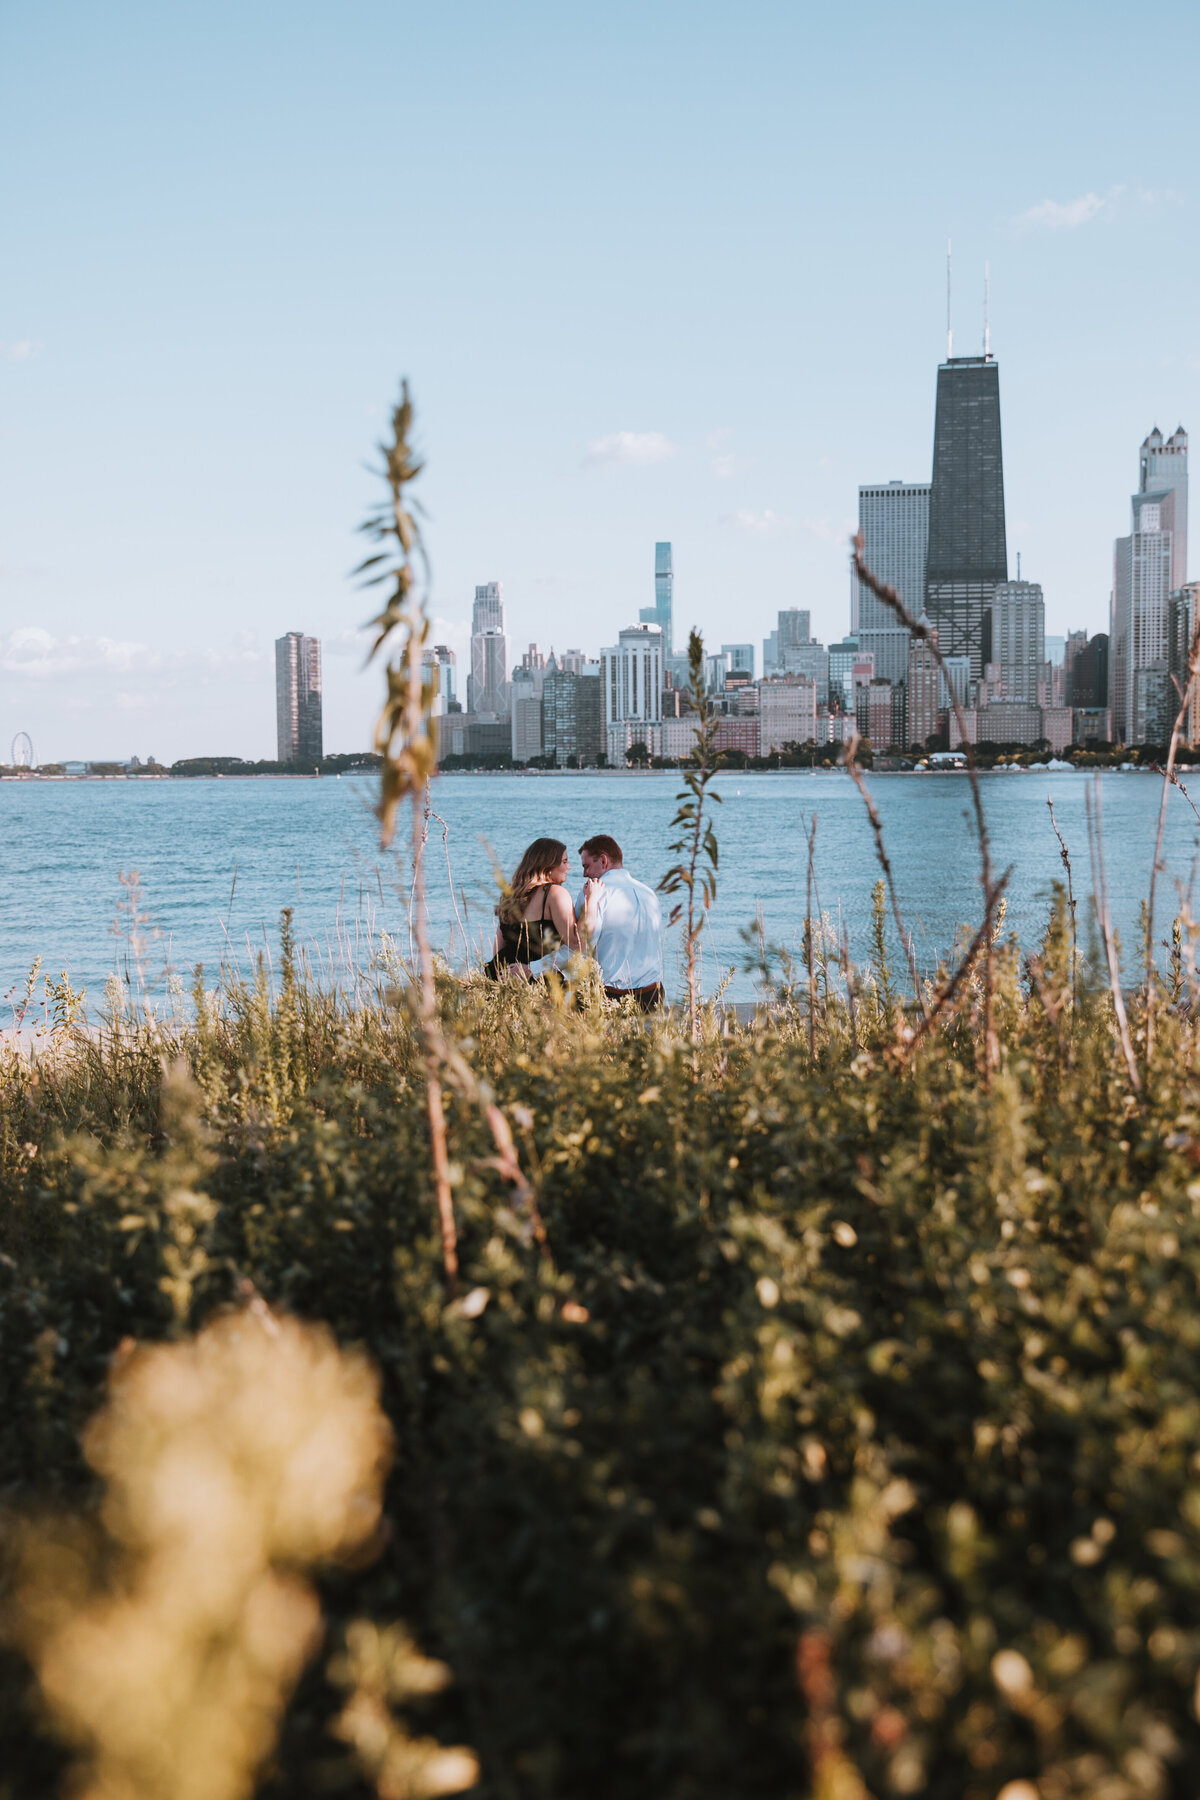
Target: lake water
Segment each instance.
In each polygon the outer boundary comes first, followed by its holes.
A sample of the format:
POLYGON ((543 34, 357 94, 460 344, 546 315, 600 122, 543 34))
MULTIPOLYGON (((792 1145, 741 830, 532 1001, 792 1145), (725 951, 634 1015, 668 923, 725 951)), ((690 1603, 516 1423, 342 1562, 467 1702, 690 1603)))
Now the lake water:
MULTIPOLYGON (((151 991, 163 992, 169 967, 189 981, 198 961, 214 976, 223 958, 249 971, 260 951, 277 959, 280 911, 294 906, 297 933, 313 961, 332 973, 366 963, 381 928, 408 948, 408 869, 405 855, 381 856, 370 810, 376 786, 367 778, 268 779, 147 782, 0 782, 0 996, 19 986, 35 956, 54 975, 63 969, 97 1001, 111 970, 136 979, 128 920, 114 933, 124 874, 140 873, 144 970, 151 991)), ((877 862, 864 804, 844 772, 723 773, 715 816, 721 860, 718 894, 703 948, 706 986, 745 957, 740 931, 761 915, 768 940, 796 946, 807 906, 808 861, 804 834, 816 819, 814 866, 819 907, 845 927, 853 954, 864 958, 877 862)), ((621 842, 630 871, 655 884, 666 867, 678 778, 670 773, 444 776, 434 786, 434 805, 447 823, 453 905, 441 826, 433 823, 427 855, 432 936, 456 961, 490 935, 494 890, 487 844, 509 872, 533 836, 564 838, 577 876, 577 846, 587 835, 606 830, 621 842)), ((965 777, 949 774, 870 776, 904 915, 923 965, 935 963, 962 924, 980 918, 979 863, 965 777)), ((1085 792, 1094 783, 1082 774, 1035 772, 981 777, 997 869, 1012 867, 1007 923, 1031 946, 1042 932, 1053 880, 1063 873, 1045 802, 1049 796, 1071 851, 1077 895, 1091 893, 1085 792)), ((1137 942, 1139 904, 1147 890, 1162 783, 1150 775, 1106 771, 1099 783, 1110 910, 1128 948, 1137 942)), ((1200 828, 1182 796, 1171 792, 1157 910, 1161 937, 1192 877, 1200 828)), ((753 998, 753 979, 739 971, 729 997, 753 998)), ((668 947, 668 980, 675 974, 675 938, 668 947)))

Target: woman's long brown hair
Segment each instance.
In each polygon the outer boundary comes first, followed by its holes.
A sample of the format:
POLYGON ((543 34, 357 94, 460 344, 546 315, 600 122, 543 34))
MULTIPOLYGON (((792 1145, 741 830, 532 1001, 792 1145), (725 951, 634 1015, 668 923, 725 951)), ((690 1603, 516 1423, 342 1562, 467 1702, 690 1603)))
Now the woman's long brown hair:
POLYGON ((497 913, 503 922, 516 925, 523 920, 526 907, 534 890, 561 862, 566 852, 566 846, 563 842, 546 837, 535 839, 527 849, 520 860, 510 885, 497 907, 497 913))

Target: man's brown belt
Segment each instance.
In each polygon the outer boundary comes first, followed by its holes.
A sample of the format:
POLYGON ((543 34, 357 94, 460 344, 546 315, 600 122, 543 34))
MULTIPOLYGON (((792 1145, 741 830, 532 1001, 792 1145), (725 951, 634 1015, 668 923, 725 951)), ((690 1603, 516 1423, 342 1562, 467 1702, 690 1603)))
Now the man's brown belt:
POLYGON ((604 991, 607 998, 618 1001, 627 998, 633 999, 640 1010, 647 1012, 657 1009, 664 1001, 665 991, 661 982, 647 986, 630 989, 624 989, 606 986, 604 991))

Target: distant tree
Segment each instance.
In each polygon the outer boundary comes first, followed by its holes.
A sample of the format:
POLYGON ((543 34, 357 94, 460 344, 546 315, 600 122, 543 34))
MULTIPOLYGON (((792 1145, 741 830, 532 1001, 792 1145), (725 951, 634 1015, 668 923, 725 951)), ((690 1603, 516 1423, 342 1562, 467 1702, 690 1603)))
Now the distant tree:
POLYGON ((647 745, 641 740, 630 745, 626 752, 626 761, 633 767, 648 767, 650 762, 650 755, 647 745))

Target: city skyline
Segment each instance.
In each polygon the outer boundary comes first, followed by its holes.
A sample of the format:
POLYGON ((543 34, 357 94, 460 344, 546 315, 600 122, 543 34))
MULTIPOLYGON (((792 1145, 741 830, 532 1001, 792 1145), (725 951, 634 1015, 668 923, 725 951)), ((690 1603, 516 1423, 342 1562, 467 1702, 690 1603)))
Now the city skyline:
POLYGON ((1044 585, 1048 632, 1105 627, 1114 537, 1127 527, 1129 445, 1196 416, 1200 373, 1188 74, 1200 43, 1197 9, 1169 2, 1156 18, 1174 53, 1156 77, 1153 131, 1128 99, 1124 17, 1108 6, 1010 9, 1002 19, 867 4, 851 18, 764 3, 746 31, 713 5, 618 8, 602 20, 519 1, 502 18, 476 4, 403 12, 364 0, 355 33, 319 9, 213 5, 200 12, 71 9, 66 51, 59 16, 27 8, 9 21, 0 144, 14 178, 0 223, 8 271, 0 316, 0 740, 24 728, 46 755, 269 753, 274 638, 297 619, 324 643, 326 741, 360 748, 380 699, 358 627, 371 609, 346 579, 375 486, 364 470, 403 373, 414 382, 436 638, 466 658, 462 619, 481 575, 501 575, 523 640, 610 643, 646 604, 645 545, 674 543, 674 649, 694 622, 710 643, 767 636, 781 607, 809 609, 814 634, 830 644, 845 632, 846 560, 859 485, 927 477, 934 425, 930 370, 944 353, 944 248, 954 235, 954 349, 982 351, 984 262, 990 259, 992 344, 1003 367, 1008 547, 1044 585), (368 178, 404 148, 404 195, 368 178), (61 445, 88 474, 62 504, 61 445), (401 123, 386 72, 400 65, 408 82, 401 123))

